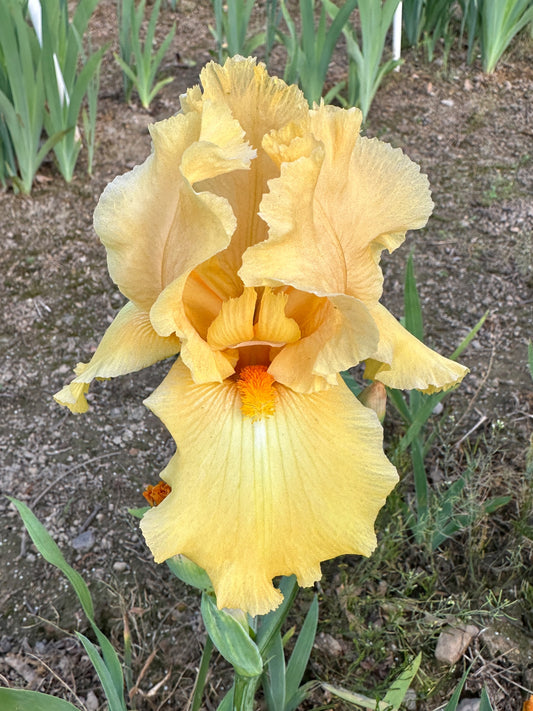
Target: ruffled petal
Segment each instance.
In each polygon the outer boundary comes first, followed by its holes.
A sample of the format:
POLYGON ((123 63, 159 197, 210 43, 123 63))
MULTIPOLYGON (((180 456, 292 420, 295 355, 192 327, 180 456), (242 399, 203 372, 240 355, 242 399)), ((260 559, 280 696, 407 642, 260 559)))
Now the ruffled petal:
POLYGON ((365 373, 366 378, 380 381, 389 387, 401 389, 417 389, 429 394, 450 388, 459 383, 468 372, 466 367, 437 353, 425 345, 405 329, 382 304, 378 304, 370 310, 379 330, 380 337, 378 349, 367 362, 365 373))
POLYGON ((264 195, 260 207, 260 214, 269 226, 269 239, 247 249, 243 256, 239 275, 245 284, 251 286, 271 286, 290 285, 300 290, 321 295, 345 293, 346 275, 345 261, 337 239, 333 235, 331 240, 316 227, 314 209, 314 194, 323 159, 323 150, 318 146, 308 158, 302 157, 293 162, 281 164, 281 177, 269 182, 269 192, 264 195))
POLYGON ((153 152, 143 164, 110 183, 102 194, 94 215, 95 229, 107 249, 109 271, 114 281, 125 295, 140 307, 148 311, 161 291, 176 278, 189 271, 228 245, 236 223, 231 207, 225 199, 213 194, 196 192, 192 184, 195 180, 216 176, 229 171, 241 171, 248 168, 255 153, 242 139, 242 130, 223 106, 219 113, 218 139, 213 125, 215 118, 212 110, 207 109, 205 119, 199 114, 178 115, 151 126, 153 152))
POLYGON ((365 301, 374 302, 380 298, 382 290, 382 275, 379 266, 380 253, 385 248, 392 250, 403 241, 406 230, 420 228, 426 223, 433 206, 426 176, 420 174, 419 167, 401 152, 375 139, 358 138, 360 112, 322 106, 311 112, 311 131, 320 146, 309 155, 281 165, 281 175, 269 183, 270 192, 263 197, 259 212, 269 227, 269 239, 248 249, 243 258, 243 265, 239 273, 244 282, 251 286, 288 284, 320 295, 347 294, 365 301))
MULTIPOLYGON (((279 129, 287 124, 306 121, 308 116, 308 105, 302 92, 296 85, 288 85, 280 78, 269 75, 263 63, 257 63, 255 58, 245 58, 236 56, 227 60, 223 66, 211 61, 201 70, 200 79, 203 89, 202 100, 212 102, 217 105, 227 105, 233 118, 237 120, 244 131, 247 140, 254 148, 259 149, 266 134, 279 129)), ((181 100, 183 111, 198 110, 198 94, 195 94, 196 100, 191 102, 188 94, 181 100)))
POLYGON ((148 314, 130 302, 123 307, 105 333, 91 360, 88 364, 79 363, 75 370, 77 377, 53 397, 59 404, 67 406, 72 412, 81 413, 87 411, 88 405, 85 396, 93 379, 115 377, 139 370, 178 353, 181 341, 174 335, 163 339, 153 329, 148 314))
POLYGON ((201 116, 201 127, 199 139, 188 147, 183 154, 181 169, 184 176, 192 184, 231 172, 236 169, 249 168, 251 159, 256 158, 256 151, 243 141, 244 132, 238 121, 232 117, 229 107, 223 104, 207 101, 203 104, 201 116))
POLYGON ((266 225, 258 214, 260 200, 270 179, 279 175, 279 168, 262 146, 265 135, 275 132, 288 124, 309 123, 308 105, 301 91, 295 86, 288 86, 279 78, 269 76, 264 65, 251 58, 234 57, 227 60, 222 67, 213 62, 206 65, 200 75, 203 91, 191 90, 181 100, 184 115, 203 111, 203 105, 207 102, 217 106, 226 106, 242 128, 246 139, 257 152, 257 157, 253 161, 249 172, 237 171, 216 178, 203 181, 199 187, 222 196, 228 200, 237 219, 237 229, 233 235, 229 247, 216 257, 228 271, 236 273, 240 266, 242 254, 248 246, 263 241, 267 235, 266 225))
POLYGON ((340 380, 337 387, 311 395, 300 395, 278 384, 275 415, 255 422, 241 413, 241 402, 235 381, 195 386, 186 367, 179 361, 146 403, 164 422, 176 441, 178 452, 162 475, 173 490, 159 506, 146 513, 140 526, 158 563, 180 552, 205 569, 215 588, 219 607, 240 608, 254 615, 265 613, 279 605, 280 594, 272 585, 273 576, 296 574, 301 585, 310 585, 320 577, 320 562, 343 553, 370 554, 375 546, 374 519, 397 480, 396 472, 382 452, 382 430, 374 412, 361 405, 340 380))

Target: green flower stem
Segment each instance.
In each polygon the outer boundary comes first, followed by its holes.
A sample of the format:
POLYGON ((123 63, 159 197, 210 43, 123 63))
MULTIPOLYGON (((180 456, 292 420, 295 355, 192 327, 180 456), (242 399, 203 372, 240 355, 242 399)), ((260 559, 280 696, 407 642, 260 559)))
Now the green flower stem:
POLYGON ((203 651, 200 665, 196 679, 192 697, 190 711, 198 711, 201 707, 203 693, 210 661, 214 647, 213 643, 209 635, 206 635, 206 639, 203 651))
POLYGON ((241 676, 236 673, 235 676, 234 687, 234 691, 232 711, 253 711, 255 695, 261 678, 260 676, 252 677, 247 677, 241 676))

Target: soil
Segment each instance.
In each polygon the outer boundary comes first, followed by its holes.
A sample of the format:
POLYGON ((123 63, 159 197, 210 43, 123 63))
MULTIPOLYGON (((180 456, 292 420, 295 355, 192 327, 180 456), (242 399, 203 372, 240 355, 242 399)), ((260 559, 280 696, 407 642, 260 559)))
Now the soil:
MULTIPOLYGON (((125 618, 133 637, 133 675, 136 709, 185 709, 192 689, 204 639, 197 592, 175 580, 164 566, 155 566, 128 508, 143 506, 142 490, 153 483, 173 452, 172 441, 160 422, 143 407, 142 400, 158 385, 168 368, 167 362, 125 378, 92 385, 89 412, 80 418, 57 406, 51 397, 68 379, 77 361, 87 361, 123 300, 107 274, 105 251, 92 230, 92 211, 107 182, 144 160, 151 147, 146 125, 177 112, 179 94, 197 82, 199 70, 212 56, 210 3, 182 0, 175 12, 165 6, 159 27, 159 42, 175 19, 178 30, 161 71, 175 80, 156 97, 149 111, 123 101, 121 75, 111 53, 116 49, 114 0, 101 0, 91 24, 93 47, 110 41, 102 73, 94 173, 88 178, 82 153, 73 182, 65 185, 51 160, 42 166, 30 198, 1 192, 0 303, 3 326, 0 333, 0 440, 2 492, 25 501, 50 531, 69 561, 90 583, 99 624, 121 650, 125 618)), ((409 237, 405 246, 382 263, 386 277, 383 302, 399 317, 402 313, 403 276, 408 253, 412 249, 429 345, 449 355, 486 311, 486 322, 461 359, 472 371, 450 401, 455 419, 447 434, 449 447, 473 440, 483 433, 498 438, 489 469, 494 493, 523 491, 525 460, 533 414, 533 397, 526 359, 533 314, 533 154, 533 75, 530 39, 521 38, 491 76, 463 63, 464 52, 452 52, 446 70, 439 61, 429 65, 414 51, 408 52, 400 72, 389 75, 376 96, 365 131, 400 147, 428 173, 436 208, 427 228, 409 237)), ((60 574, 35 552, 11 503, 0 498, 0 684, 35 689, 65 697, 91 711, 104 708, 104 698, 88 660, 72 633, 89 629, 73 593, 60 574)), ((321 615, 322 642, 314 652, 310 670, 341 684, 358 658, 342 630, 350 616, 332 622, 321 615), (339 656, 325 644, 333 631, 344 653, 339 656)), ((499 678, 495 709, 511 711, 532 686, 531 661, 526 655, 507 663, 507 681, 499 678)), ((338 570, 346 583, 357 578, 357 562, 340 567, 342 561, 326 565, 320 598, 338 599, 339 615, 343 615, 338 570)), ((219 659, 208 681, 205 709, 214 709, 231 680, 228 668, 219 659)), ((520 505, 509 505, 489 530, 495 546, 506 551, 509 526, 520 505)), ((530 613, 514 624, 533 645, 530 613)), ((340 52, 331 66, 330 84, 342 76, 344 64, 340 52)), ((521 559, 532 564, 531 520, 521 559)), ((503 653, 481 646, 486 664, 494 663, 503 653)), ((499 585, 510 599, 517 595, 511 573, 508 586, 499 585)), ((317 706, 329 700, 319 689, 312 698, 317 706)), ((437 708, 438 696, 416 707, 437 708)), ((463 671, 459 664, 450 674, 457 680, 463 671)), ((394 438, 394 422, 386 432, 394 438)), ((462 555, 452 547, 446 555, 462 555)))

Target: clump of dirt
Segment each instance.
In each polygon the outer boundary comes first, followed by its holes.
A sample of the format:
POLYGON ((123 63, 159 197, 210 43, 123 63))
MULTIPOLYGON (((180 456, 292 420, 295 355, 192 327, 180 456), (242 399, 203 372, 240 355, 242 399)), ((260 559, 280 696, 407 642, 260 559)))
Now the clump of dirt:
MULTIPOLYGON (((114 177, 144 160, 151 147, 146 125, 177 112, 179 94, 198 81, 198 73, 212 51, 210 4, 183 0, 175 13, 164 9, 160 29, 162 37, 175 18, 178 30, 163 71, 175 79, 156 99, 150 112, 121 102, 121 75, 110 54, 116 47, 114 0, 101 0, 91 24, 94 45, 111 41, 104 64, 93 178, 86 177, 82 159, 71 184, 65 185, 51 162, 44 164, 30 198, 0 193, 2 229, 0 300, 3 326, 0 336, 0 399, 3 415, 0 427, 3 492, 26 501, 49 530, 73 566, 90 582, 101 627, 122 650, 124 619, 128 620, 134 641, 132 669, 137 709, 186 708, 202 649, 203 634, 197 594, 152 561, 128 508, 143 505, 142 489, 156 480, 173 452, 173 443, 159 421, 142 406, 142 400, 160 383, 169 365, 164 363, 118 381, 96 383, 91 390, 91 409, 83 418, 68 414, 51 399, 70 377, 71 368, 79 361, 87 361, 123 300, 108 277, 104 250, 92 230, 92 213, 102 189, 114 177)), ((517 597, 516 582, 509 565, 514 527, 526 499, 524 470, 533 406, 530 377, 527 371, 527 342, 531 335, 533 294, 531 106, 533 72, 525 50, 509 56, 491 77, 451 55, 447 73, 409 53, 400 72, 389 76, 375 99, 365 132, 399 146, 429 174, 436 209, 426 229, 407 239, 407 245, 382 263, 386 274, 384 302, 398 317, 402 314, 403 277, 407 255, 413 249, 429 345, 448 355, 486 311, 487 321, 462 358, 472 372, 451 399, 455 422, 448 426, 446 446, 475 442, 482 433, 499 438, 491 450, 489 488, 492 494, 511 491, 516 498, 482 527, 493 543, 476 563, 483 576, 497 557, 505 572, 492 576, 492 584, 510 598, 517 597)), ((0 606, 0 683, 54 693, 94 709, 104 708, 103 695, 86 657, 68 634, 88 629, 75 598, 59 573, 43 562, 23 533, 19 516, 5 498, 0 499, 1 527, 0 606)), ((313 673, 343 683, 358 660, 350 609, 344 604, 346 585, 356 585, 358 563, 328 563, 322 589, 325 609, 339 616, 333 626, 342 654, 327 651, 340 648, 323 636, 311 660, 313 673)), ((518 708, 521 687, 531 688, 531 673, 512 660, 511 683, 500 678, 502 708, 518 708)), ((451 590, 454 569, 464 571, 464 549, 453 543, 440 552, 435 565, 447 571, 445 578, 451 590)), ((206 708, 213 708, 231 681, 227 668, 218 659, 215 673, 209 677, 206 708)), ((399 659, 394 649, 380 659, 377 677, 384 679, 399 659)), ((520 566, 531 560, 531 522, 525 521, 520 566)), ((531 637, 531 621, 524 612, 517 623, 521 633, 531 637)), ((356 593, 368 599, 386 591, 370 584, 356 593)), ((418 566, 415 551, 401 564, 418 566)), ((375 611, 367 613, 369 625, 376 623, 375 611)), ((334 68, 342 73, 343 59, 338 57, 334 68)), ((324 703, 324 695, 316 691, 315 703, 324 703)), ((432 454, 438 470, 441 451, 432 454)), ((450 677, 441 694, 450 690, 450 677)))

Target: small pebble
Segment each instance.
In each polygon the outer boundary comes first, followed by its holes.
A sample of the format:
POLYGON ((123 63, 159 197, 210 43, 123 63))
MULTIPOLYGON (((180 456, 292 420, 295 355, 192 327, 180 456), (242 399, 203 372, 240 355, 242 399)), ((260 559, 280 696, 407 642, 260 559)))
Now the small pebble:
POLYGON ((320 633, 315 640, 314 647, 326 655, 337 658, 343 655, 344 651, 342 645, 332 635, 325 633, 320 633))
POLYGON ((457 711, 479 711, 481 700, 480 698, 472 698, 470 699, 463 699, 457 707, 457 711))
POLYGON ((91 549, 95 543, 95 539, 93 531, 89 529, 89 530, 83 532, 73 539, 71 544, 74 549, 80 551, 87 551, 91 549))
POLYGON ((122 561, 116 561, 113 565, 113 570, 116 572, 123 572, 127 570, 128 569, 128 565, 126 562, 122 561))
POLYGON ((435 656, 438 661, 450 665, 457 663, 468 647, 473 638, 479 634, 479 629, 473 625, 461 625, 456 627, 448 626, 440 634, 436 645, 435 656))
POLYGON ((438 415, 442 413, 444 408, 442 402, 438 402, 434 408, 433 409, 433 414, 438 415))
POLYGON ((85 703, 86 707, 88 711, 97 711, 99 707, 99 703, 95 694, 92 690, 88 692, 85 703))

